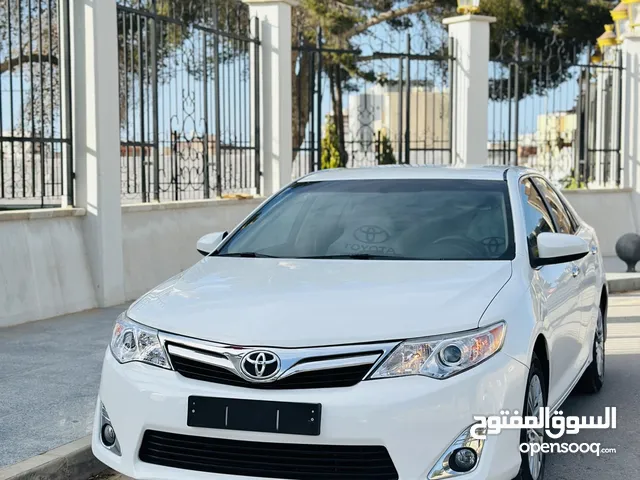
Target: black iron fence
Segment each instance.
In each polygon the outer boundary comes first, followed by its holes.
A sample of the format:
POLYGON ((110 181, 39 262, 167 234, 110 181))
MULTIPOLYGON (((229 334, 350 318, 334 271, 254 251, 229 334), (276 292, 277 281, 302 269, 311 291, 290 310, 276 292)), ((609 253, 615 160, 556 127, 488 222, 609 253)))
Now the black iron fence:
POLYGON ((60 206, 65 194, 67 204, 73 204, 73 163, 71 145, 70 65, 68 0, 5 0, 0 3, 0 209, 44 207, 60 206))
POLYGON ((319 169, 341 166, 356 167, 401 163, 422 164, 451 164, 453 94, 451 96, 453 48, 443 29, 433 25, 421 26, 415 28, 401 31, 391 28, 372 32, 361 41, 358 48, 338 48, 328 45, 320 30, 310 32, 304 24, 296 25, 298 41, 293 47, 295 62, 293 89, 293 172, 294 178, 319 169))
POLYGON ((578 188, 593 184, 600 186, 620 185, 622 167, 621 156, 620 120, 622 96, 621 88, 622 74, 621 58, 617 52, 611 52, 605 60, 597 64, 591 61, 594 50, 577 46, 569 47, 561 38, 549 37, 541 46, 516 39, 503 39, 498 50, 493 52, 490 65, 489 118, 489 163, 528 166, 542 171, 558 184, 568 188, 578 188))
POLYGON ((259 194, 260 184, 259 131, 258 124, 251 116, 251 102, 260 102, 257 78, 259 39, 251 33, 252 25, 258 33, 257 19, 250 19, 248 7, 238 0, 208 0, 201 2, 174 0, 120 0, 118 7, 121 139, 121 163, 122 197, 124 202, 199 199, 236 193, 259 194), (255 62, 255 78, 250 75, 251 62, 255 62))

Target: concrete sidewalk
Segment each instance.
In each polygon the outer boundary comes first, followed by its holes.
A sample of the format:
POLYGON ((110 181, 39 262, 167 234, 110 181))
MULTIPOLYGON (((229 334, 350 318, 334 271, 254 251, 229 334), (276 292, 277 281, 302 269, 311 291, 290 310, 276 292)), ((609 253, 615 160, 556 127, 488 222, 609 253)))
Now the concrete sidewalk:
POLYGON ((102 360, 109 341, 115 318, 127 305, 89 311, 7 328, 0 329, 0 436, 0 468, 20 461, 90 434, 99 383, 102 360))

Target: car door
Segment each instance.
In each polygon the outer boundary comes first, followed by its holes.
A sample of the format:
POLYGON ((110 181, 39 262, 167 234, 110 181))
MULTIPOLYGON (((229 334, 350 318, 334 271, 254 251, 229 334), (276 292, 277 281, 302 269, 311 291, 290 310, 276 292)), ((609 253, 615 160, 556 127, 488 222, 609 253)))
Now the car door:
MULTIPOLYGON (((595 287, 595 274, 592 256, 587 256, 578 260, 571 262, 571 270, 576 289, 576 298, 580 312, 581 326, 579 340, 581 348, 575 359, 577 369, 580 370, 586 361, 590 352, 592 343, 586 341, 587 323, 584 318, 589 316, 585 310, 589 308, 589 303, 593 302, 592 298, 595 287), (588 287, 591 282, 592 288, 588 287)), ((538 177, 534 179, 545 201, 558 230, 561 233, 581 236, 588 244, 592 244, 592 235, 588 229, 579 227, 567 209, 565 204, 552 186, 544 178, 538 177)))
MULTIPOLYGON (((590 253, 582 259, 583 288, 581 293, 582 303, 582 315, 585 335, 583 343, 585 363, 591 353, 593 337, 597 323, 597 318, 600 307, 600 298, 602 285, 600 281, 601 263, 599 255, 597 235, 594 230, 577 219, 577 217, 565 202, 565 207, 576 225, 576 234, 588 242, 590 249, 590 253)), ((561 197, 564 203, 565 198, 561 197)))
MULTIPOLYGON (((567 345, 572 344, 568 352, 571 356, 565 360, 573 366, 574 375, 569 380, 575 379, 580 372, 588 356, 591 343, 585 349, 585 341, 586 331, 583 313, 586 302, 584 294, 587 278, 585 274, 588 270, 588 259, 583 258, 562 265, 567 266, 571 274, 568 280, 569 290, 573 292, 567 306, 573 313, 570 317, 575 320, 567 324, 567 345)), ((534 181, 544 200, 554 222, 557 232, 574 235, 578 233, 564 204, 551 185, 545 179, 535 176, 534 181)), ((586 234, 585 230, 582 234, 586 234)))
MULTIPOLYGON (((548 344, 550 369, 548 405, 555 405, 571 385, 578 373, 577 358, 580 354, 582 329, 580 305, 577 296, 579 292, 578 282, 574 276, 573 263, 566 263, 532 268, 531 287, 535 297, 538 301, 538 306, 548 344)), ((558 226, 542 194, 535 184, 532 178, 524 178, 520 184, 529 248, 532 256, 537 255, 537 234, 545 232, 558 232, 558 226)))
POLYGON ((579 222, 567 206, 566 200, 545 180, 541 178, 535 178, 536 183, 540 185, 541 190, 551 210, 552 216, 557 215, 562 226, 563 233, 569 233, 583 238, 590 246, 590 254, 578 260, 573 262, 573 273, 579 285, 578 297, 581 311, 582 329, 582 350, 577 360, 579 369, 588 359, 592 348, 593 334, 599 302, 599 292, 597 286, 597 243, 592 230, 579 222), (566 221, 570 223, 561 223, 566 221))

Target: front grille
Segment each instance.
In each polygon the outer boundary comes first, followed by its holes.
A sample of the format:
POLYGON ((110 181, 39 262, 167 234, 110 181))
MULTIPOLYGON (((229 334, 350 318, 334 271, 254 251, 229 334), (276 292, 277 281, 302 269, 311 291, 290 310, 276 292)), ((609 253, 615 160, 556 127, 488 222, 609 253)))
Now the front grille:
POLYGON ((251 442, 174 434, 148 430, 144 435, 139 454, 140 461, 163 466, 211 473, 269 478, 308 480, 398 480, 398 474, 386 448, 381 446, 354 446, 291 444, 251 442))
POLYGON ((215 383, 249 388, 268 389, 302 389, 347 387, 355 385, 360 382, 372 367, 373 363, 361 365, 303 372, 289 376, 272 383, 252 383, 242 378, 229 370, 176 355, 170 355, 172 364, 175 370, 182 375, 189 378, 215 383))

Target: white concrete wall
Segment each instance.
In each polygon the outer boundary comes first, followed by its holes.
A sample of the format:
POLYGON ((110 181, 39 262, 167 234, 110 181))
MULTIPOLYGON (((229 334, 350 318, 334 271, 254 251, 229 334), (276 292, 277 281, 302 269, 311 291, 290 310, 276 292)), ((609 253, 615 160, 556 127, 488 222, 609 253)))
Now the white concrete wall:
POLYGON ((615 251, 615 243, 623 234, 632 232, 639 233, 638 223, 634 213, 637 208, 634 201, 637 195, 630 189, 599 189, 597 190, 563 190, 564 195, 584 220, 595 229, 599 239, 601 252, 604 258, 607 270, 613 272, 625 271, 627 266, 617 258, 615 251))
POLYGON ((156 204, 144 204, 123 206, 122 215, 125 296, 128 301, 134 299, 165 280, 189 267, 203 257, 196 251, 196 242, 202 235, 218 231, 231 230, 261 203, 263 199, 225 199, 184 202, 175 202, 156 204))
POLYGON ((50 210, 0 212, 0 327, 12 325, 92 308, 97 305, 82 230, 85 212, 81 209, 52 209, 50 210))
MULTIPOLYGON (((84 209, 47 209, 41 210, 0 212, 0 327, 9 326, 98 307, 98 290, 93 279, 89 259, 98 252, 89 244, 91 236, 86 233, 87 214, 84 209)), ((188 268, 203 257, 196 252, 196 242, 202 235, 216 231, 231 230, 264 200, 252 199, 206 200, 202 201, 131 205, 122 206, 124 275, 121 281, 124 286, 126 300, 132 300, 172 276, 188 268)))

